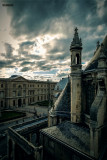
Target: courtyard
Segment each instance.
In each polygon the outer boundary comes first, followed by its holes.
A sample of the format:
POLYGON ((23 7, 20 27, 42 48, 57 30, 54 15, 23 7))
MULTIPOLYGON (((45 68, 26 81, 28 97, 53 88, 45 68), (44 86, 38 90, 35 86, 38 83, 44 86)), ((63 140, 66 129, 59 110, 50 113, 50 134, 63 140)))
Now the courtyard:
POLYGON ((0 122, 2 122, 10 120, 19 118, 27 116, 26 115, 26 114, 21 112, 8 110, 6 111, 2 111, 1 113, 0 122))

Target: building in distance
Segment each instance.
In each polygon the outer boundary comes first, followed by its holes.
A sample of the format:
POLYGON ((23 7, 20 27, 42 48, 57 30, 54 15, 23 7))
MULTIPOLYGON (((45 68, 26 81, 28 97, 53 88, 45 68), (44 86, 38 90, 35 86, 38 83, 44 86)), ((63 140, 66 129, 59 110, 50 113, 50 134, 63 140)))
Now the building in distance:
POLYGON ((22 107, 25 106, 36 103, 37 102, 45 101, 50 99, 51 101, 53 98, 53 93, 56 83, 57 82, 47 81, 49 80, 45 81, 30 80, 26 79, 21 76, 15 75, 14 75, 9 78, 0 78, 0 101, 1 109, 8 108, 22 107))

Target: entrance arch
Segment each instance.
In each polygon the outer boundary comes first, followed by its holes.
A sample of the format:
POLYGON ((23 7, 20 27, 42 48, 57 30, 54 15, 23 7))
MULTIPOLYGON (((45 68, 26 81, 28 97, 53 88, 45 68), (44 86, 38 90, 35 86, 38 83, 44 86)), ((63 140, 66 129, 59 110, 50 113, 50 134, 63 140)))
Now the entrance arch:
POLYGON ((20 99, 18 99, 18 107, 21 107, 22 103, 22 100, 20 99))

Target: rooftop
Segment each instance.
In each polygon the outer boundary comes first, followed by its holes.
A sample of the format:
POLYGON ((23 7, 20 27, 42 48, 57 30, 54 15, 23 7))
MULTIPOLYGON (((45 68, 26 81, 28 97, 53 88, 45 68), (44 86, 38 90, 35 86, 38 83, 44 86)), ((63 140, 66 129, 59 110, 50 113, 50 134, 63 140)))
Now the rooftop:
POLYGON ((65 87, 68 82, 68 76, 67 78, 63 78, 59 81, 55 87, 55 90, 61 90, 62 91, 65 87))
POLYGON ((49 128, 43 129, 41 132, 50 136, 56 138, 56 140, 60 141, 68 145, 73 148, 78 150, 88 155, 90 155, 90 139, 89 128, 87 128, 79 124, 75 124, 68 121, 65 122, 60 124, 56 126, 53 126, 49 128))
POLYGON ((51 114, 55 114, 66 117, 66 116, 69 117, 70 115, 70 82, 68 82, 65 87, 56 101, 54 105, 54 109, 53 107, 50 112, 51 114))
MULTIPOLYGON (((103 45, 99 46, 95 52, 94 56, 93 57, 90 61, 85 70, 86 71, 90 71, 96 69, 97 69, 98 65, 98 59, 101 55, 101 51, 102 47, 101 49, 102 46, 103 45)), ((105 53, 105 57, 107 57, 107 35, 103 41, 104 49, 105 53)))

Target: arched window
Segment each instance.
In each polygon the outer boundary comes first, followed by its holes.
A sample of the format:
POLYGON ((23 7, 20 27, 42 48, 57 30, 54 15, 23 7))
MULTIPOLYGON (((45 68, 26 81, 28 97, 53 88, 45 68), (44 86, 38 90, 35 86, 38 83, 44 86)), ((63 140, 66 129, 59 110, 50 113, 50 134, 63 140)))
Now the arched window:
POLYGON ((79 54, 76 54, 76 64, 79 64, 79 54))

